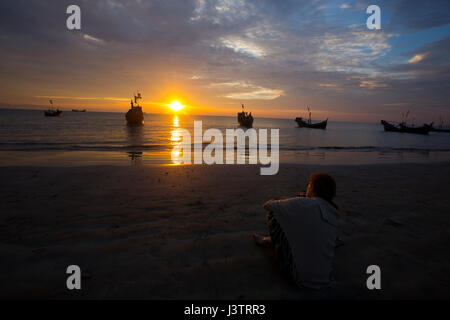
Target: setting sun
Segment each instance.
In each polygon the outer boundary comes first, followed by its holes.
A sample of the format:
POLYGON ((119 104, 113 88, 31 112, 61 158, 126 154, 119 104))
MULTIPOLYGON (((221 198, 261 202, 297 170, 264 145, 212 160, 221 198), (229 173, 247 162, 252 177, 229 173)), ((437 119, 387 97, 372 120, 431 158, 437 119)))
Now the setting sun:
POLYGON ((175 101, 173 102, 168 106, 172 109, 172 110, 177 112, 183 109, 186 106, 182 105, 179 101, 175 101))

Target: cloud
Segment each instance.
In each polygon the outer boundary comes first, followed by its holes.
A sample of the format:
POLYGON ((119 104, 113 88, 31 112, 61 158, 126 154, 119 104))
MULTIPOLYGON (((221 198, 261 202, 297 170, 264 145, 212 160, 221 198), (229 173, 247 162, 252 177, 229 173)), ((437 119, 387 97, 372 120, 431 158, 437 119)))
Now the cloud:
POLYGON ((448 53, 450 50, 450 37, 422 46, 410 52, 403 54, 409 58, 408 60, 403 57, 403 63, 399 63, 391 65, 387 65, 380 68, 383 71, 397 73, 410 74, 410 79, 417 78, 421 78, 424 82, 425 80, 432 81, 437 81, 442 83, 441 87, 444 87, 450 77, 450 61, 448 58, 448 53))
POLYGON ((280 97, 283 93, 283 91, 282 90, 278 90, 263 88, 262 87, 255 90, 247 92, 242 92, 230 93, 224 96, 227 97, 225 98, 240 100, 273 100, 280 97))
POLYGON ((220 40, 221 44, 225 47, 233 50, 234 52, 250 56, 256 58, 260 58, 266 55, 265 50, 260 47, 245 40, 237 38, 232 37, 230 38, 223 38, 220 40))
POLYGON ((86 97, 66 96, 36 96, 36 98, 54 99, 69 100, 96 100, 119 101, 128 101, 131 100, 127 98, 107 97, 86 97))
POLYGON ((344 3, 340 5, 339 8, 342 9, 347 9, 351 8, 351 5, 347 3, 344 3))
POLYGON ((360 27, 350 26, 347 31, 338 34, 326 32, 323 36, 316 37, 315 41, 319 47, 319 51, 312 59, 312 63, 316 66, 318 70, 325 71, 352 72, 356 72, 368 74, 374 73, 376 67, 373 63, 381 57, 385 55, 392 49, 388 39, 393 36, 388 33, 367 32, 360 27))
POLYGON ((267 88, 247 82, 236 81, 232 82, 211 83, 206 87, 212 88, 219 89, 227 92, 223 94, 223 97, 230 99, 245 100, 273 100, 279 97, 285 93, 281 90, 277 89, 271 89, 267 88))
POLYGON ((360 82, 360 87, 370 89, 380 88, 384 88, 387 87, 387 84, 380 82, 382 81, 376 80, 364 80, 360 82))
POLYGON ((99 43, 103 43, 104 41, 100 39, 95 37, 88 34, 83 34, 83 38, 86 40, 93 42, 99 43))
POLYGON ((431 1, 415 0, 403 0, 385 4, 389 6, 394 5, 393 14, 389 28, 401 30, 401 29, 414 30, 423 30, 443 26, 450 23, 450 16, 448 13, 450 10, 450 2, 447 0, 435 0, 431 1))
POLYGON ((216 24, 226 23, 245 20, 249 18, 253 12, 255 12, 256 7, 251 1, 233 0, 195 0, 195 6, 194 13, 189 20, 198 21, 202 20, 206 21, 210 21, 216 24))
POLYGON ((412 57, 408 62, 409 63, 417 63, 425 59, 427 55, 428 54, 424 53, 422 54, 417 54, 412 57))

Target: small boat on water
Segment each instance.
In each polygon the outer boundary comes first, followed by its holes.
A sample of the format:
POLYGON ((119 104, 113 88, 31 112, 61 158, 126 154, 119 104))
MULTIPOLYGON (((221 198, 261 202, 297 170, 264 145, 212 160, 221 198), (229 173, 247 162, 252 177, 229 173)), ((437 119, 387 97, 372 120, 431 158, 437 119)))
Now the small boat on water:
POLYGON ((324 121, 319 122, 315 123, 312 123, 311 116, 311 112, 309 107, 308 106, 309 117, 310 118, 306 121, 302 119, 304 118, 298 117, 294 120, 297 122, 298 126, 299 127, 303 128, 322 129, 326 129, 327 127, 328 119, 327 119, 324 121))
POLYGON ((46 117, 59 117, 62 113, 62 111, 58 109, 56 110, 52 110, 48 109, 50 110, 44 111, 46 117))
POLYGON ((328 121, 328 119, 324 121, 316 123, 311 123, 309 119, 309 121, 305 121, 300 117, 299 117, 295 119, 299 127, 309 128, 318 129, 326 129, 328 121))
POLYGON ((437 132, 450 133, 450 128, 436 127, 432 127, 431 131, 433 132, 437 132))
POLYGON ((251 113, 246 112, 245 109, 244 105, 242 103, 242 112, 238 113, 237 116, 238 121, 239 125, 244 127, 251 128, 252 128, 254 119, 251 113))
POLYGON ((381 123, 384 127, 384 130, 390 132, 412 133, 415 134, 423 134, 427 135, 432 129, 433 124, 425 124, 421 127, 409 126, 404 122, 402 122, 398 124, 387 122, 389 121, 382 120, 381 123))
POLYGON ((431 130, 433 132, 437 132, 450 133, 450 127, 448 126, 444 126, 444 121, 441 115, 440 120, 440 125, 436 127, 434 125, 431 130))
POLYGON ((142 109, 142 107, 140 106, 138 101, 143 99, 140 93, 138 91, 137 95, 134 95, 134 104, 132 99, 131 101, 131 107, 127 113, 126 114, 127 125, 143 125, 144 123, 144 115, 142 109))
POLYGON ((50 104, 51 105, 47 111, 44 111, 45 116, 48 117, 59 117, 62 113, 62 111, 58 109, 54 110, 53 105, 53 101, 51 100, 49 100, 50 104))
POLYGON ((87 111, 86 109, 78 110, 80 109, 72 109, 72 112, 82 112, 83 113, 87 111))

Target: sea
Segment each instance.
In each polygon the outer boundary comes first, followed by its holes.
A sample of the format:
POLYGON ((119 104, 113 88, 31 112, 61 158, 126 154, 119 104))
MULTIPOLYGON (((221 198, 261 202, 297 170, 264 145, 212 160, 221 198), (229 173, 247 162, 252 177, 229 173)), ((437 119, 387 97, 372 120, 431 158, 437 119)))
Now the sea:
MULTIPOLYGON (((0 109, 0 166, 74 166, 97 165, 138 165, 142 164, 171 165, 185 164, 174 153, 174 148, 180 143, 176 133, 181 129, 186 129, 193 133, 194 121, 202 121, 203 130, 214 128, 221 130, 224 134, 226 129, 238 128, 236 117, 218 116, 208 116, 145 114, 145 124, 140 127, 129 127, 126 123, 124 113, 90 112, 83 113, 64 111, 61 117, 45 117, 43 111, 35 110, 18 110, 0 109)), ((356 165, 361 164, 442 162, 450 160, 450 134, 433 132, 428 135, 421 135, 390 132, 385 132, 380 123, 362 123, 329 121, 327 130, 298 128, 293 119, 272 119, 255 117, 254 129, 279 129, 279 163, 356 165)))

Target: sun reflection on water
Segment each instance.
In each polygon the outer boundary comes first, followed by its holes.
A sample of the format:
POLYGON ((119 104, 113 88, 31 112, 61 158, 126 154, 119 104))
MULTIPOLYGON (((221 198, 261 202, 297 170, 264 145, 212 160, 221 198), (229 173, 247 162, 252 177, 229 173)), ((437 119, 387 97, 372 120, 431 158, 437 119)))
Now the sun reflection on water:
POLYGON ((172 147, 171 157, 173 166, 174 165, 180 165, 184 164, 183 160, 183 154, 181 146, 182 142, 182 129, 179 128, 179 120, 178 116, 174 116, 170 140, 173 148, 172 147))
POLYGON ((173 127, 178 128, 179 128, 179 120, 178 116, 175 115, 173 119, 173 127))

